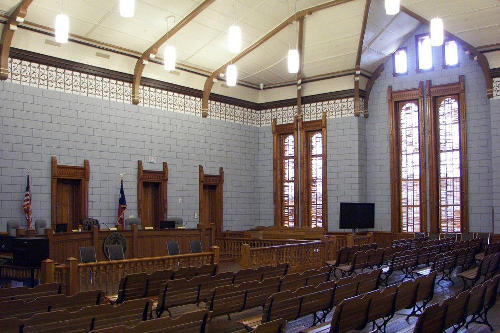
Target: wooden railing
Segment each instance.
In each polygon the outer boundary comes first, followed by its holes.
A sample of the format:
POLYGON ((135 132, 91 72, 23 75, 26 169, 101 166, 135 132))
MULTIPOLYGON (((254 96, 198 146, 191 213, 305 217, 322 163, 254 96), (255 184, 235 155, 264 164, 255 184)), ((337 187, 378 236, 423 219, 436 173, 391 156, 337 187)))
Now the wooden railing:
POLYGON ((321 240, 262 247, 251 248, 249 244, 243 244, 241 248, 241 254, 240 265, 244 268, 255 268, 268 265, 275 266, 282 263, 289 263, 292 270, 303 270, 316 267, 323 265, 325 261, 333 259, 335 255, 336 242, 335 238, 330 238, 321 240))
POLYGON ((220 252, 221 258, 229 258, 237 260, 241 255, 241 248, 243 244, 248 244, 251 248, 262 247, 266 247, 279 245, 300 243, 309 242, 306 240, 301 240, 269 239, 260 239, 238 238, 216 238, 216 245, 220 248, 220 252))
POLYGON ((80 291, 97 290, 102 290, 108 295, 112 295, 117 293, 121 278, 129 274, 144 272, 149 274, 155 271, 171 269, 176 269, 180 267, 199 266, 206 264, 216 264, 219 260, 219 248, 215 245, 210 252, 146 258, 139 258, 110 261, 103 261, 92 263, 78 263, 77 259, 71 257, 67 259, 65 264, 61 265, 55 265, 54 260, 48 259, 42 262, 41 275, 41 282, 46 283, 57 282, 62 284, 65 289, 67 295, 72 295, 80 291))

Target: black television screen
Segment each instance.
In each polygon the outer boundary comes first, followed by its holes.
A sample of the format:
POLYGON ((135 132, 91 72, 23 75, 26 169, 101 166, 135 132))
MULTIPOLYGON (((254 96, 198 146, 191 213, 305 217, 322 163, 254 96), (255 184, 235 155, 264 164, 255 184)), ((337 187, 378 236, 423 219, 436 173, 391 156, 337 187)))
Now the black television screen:
POLYGON ((352 203, 340 202, 340 229, 355 229, 374 228, 375 204, 373 203, 352 203))

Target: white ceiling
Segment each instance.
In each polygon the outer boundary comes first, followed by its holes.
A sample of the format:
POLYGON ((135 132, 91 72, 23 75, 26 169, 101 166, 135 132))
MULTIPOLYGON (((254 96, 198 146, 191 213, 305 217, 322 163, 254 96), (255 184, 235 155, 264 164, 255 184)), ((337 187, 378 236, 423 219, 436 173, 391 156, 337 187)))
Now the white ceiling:
MULTIPOLYGON (((119 15, 118 0, 34 0, 28 11, 26 21, 50 27, 54 27, 54 16, 62 10, 70 16, 70 30, 72 34, 142 53, 167 31, 166 17, 174 15, 176 23, 200 4, 203 0, 137 0, 135 17, 126 19, 119 15)), ((235 22, 241 26, 243 37, 243 49, 249 46, 286 19, 296 11, 323 3, 328 0, 217 0, 169 40, 169 44, 176 46, 179 63, 205 71, 214 71, 235 56, 227 51, 226 42, 228 27, 235 22)), ((304 23, 304 78, 334 72, 354 69, 362 22, 365 0, 354 0, 306 16, 304 23)), ((437 15, 443 18, 446 29, 475 46, 499 43, 500 32, 500 0, 401 0, 402 5, 427 19, 437 15)), ((288 49, 296 45, 298 27, 294 24, 287 27, 238 62, 239 78, 245 82, 256 85, 262 83, 266 85, 294 81, 296 76, 287 73, 286 58, 288 49)), ((372 72, 380 62, 403 42, 404 37, 418 26, 418 21, 403 13, 393 16, 385 15, 384 0, 372 0, 364 39, 361 68, 372 72)), ((17 5, 20 0, 1 0, 0 10, 9 14, 17 5)))

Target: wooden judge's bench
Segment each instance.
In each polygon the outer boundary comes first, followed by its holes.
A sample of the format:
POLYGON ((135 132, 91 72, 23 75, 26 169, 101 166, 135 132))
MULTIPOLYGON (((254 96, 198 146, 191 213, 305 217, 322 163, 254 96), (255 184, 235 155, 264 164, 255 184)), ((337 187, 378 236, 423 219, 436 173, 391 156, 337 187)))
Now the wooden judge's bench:
POLYGON ((116 231, 106 230, 99 230, 95 225, 91 231, 57 233, 53 233, 52 230, 47 230, 47 237, 49 241, 49 258, 53 260, 57 263, 63 263, 69 257, 79 258, 79 248, 86 246, 94 246, 96 250, 97 260, 99 261, 108 260, 104 253, 104 241, 113 233, 119 232, 126 240, 125 259, 166 256, 167 252, 166 243, 176 241, 179 245, 180 253, 190 253, 189 240, 197 240, 201 241, 203 249, 209 249, 214 243, 213 228, 199 225, 197 229, 176 229, 154 230, 138 230, 137 226, 133 225, 131 230, 120 230, 116 231))

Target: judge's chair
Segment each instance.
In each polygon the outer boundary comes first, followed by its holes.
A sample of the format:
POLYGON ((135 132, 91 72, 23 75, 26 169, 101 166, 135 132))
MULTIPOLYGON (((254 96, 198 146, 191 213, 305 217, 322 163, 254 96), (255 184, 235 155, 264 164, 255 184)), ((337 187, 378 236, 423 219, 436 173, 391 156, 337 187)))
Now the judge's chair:
POLYGON ((20 225, 19 221, 14 220, 10 220, 8 221, 7 222, 7 232, 9 236, 15 237, 16 235, 16 229, 20 227, 20 225))
POLYGON ((35 220, 35 229, 37 234, 40 235, 44 235, 46 234, 46 230, 49 228, 48 225, 47 221, 42 219, 38 219, 40 220, 35 220))
POLYGON ((125 219, 125 230, 130 230, 132 229, 132 225, 137 225, 137 229, 141 230, 141 222, 140 218, 132 217, 128 217, 130 218, 125 219))
POLYGON ((123 247, 120 245, 110 245, 106 248, 108 256, 108 257, 110 261, 117 260, 121 260, 125 259, 124 254, 123 247))
POLYGON ((168 242, 167 240, 167 254, 170 255, 180 255, 179 246, 178 242, 168 242))
POLYGON ((202 251, 202 246, 201 241, 197 240, 190 240, 190 247, 191 253, 201 253, 202 251))

